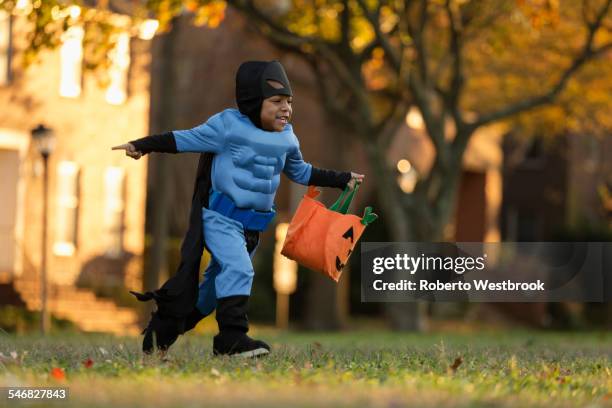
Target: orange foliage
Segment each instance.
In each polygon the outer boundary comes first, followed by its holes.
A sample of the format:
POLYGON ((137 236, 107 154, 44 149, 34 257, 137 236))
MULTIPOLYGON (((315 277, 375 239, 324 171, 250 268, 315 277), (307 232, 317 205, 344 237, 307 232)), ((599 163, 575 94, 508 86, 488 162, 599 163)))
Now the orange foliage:
POLYGON ((56 367, 51 370, 50 374, 53 379, 58 380, 58 381, 65 380, 66 376, 64 370, 61 368, 56 367))

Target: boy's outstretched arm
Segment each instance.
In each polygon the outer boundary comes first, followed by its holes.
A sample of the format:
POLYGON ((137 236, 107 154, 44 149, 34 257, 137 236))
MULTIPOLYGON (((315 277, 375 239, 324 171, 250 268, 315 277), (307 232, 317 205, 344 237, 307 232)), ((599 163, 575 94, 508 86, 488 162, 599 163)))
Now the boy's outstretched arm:
POLYGON ((125 150, 127 156, 138 159, 143 155, 152 152, 170 153, 189 152, 210 152, 217 153, 222 149, 224 142, 224 130, 223 121, 220 114, 216 114, 210 118, 207 122, 192 129, 173 131, 149 136, 131 141, 125 144, 113 147, 112 150, 125 150))
POLYGON ((323 187, 334 187, 343 189, 348 185, 352 190, 357 183, 363 182, 365 176, 354 172, 344 172, 328 169, 320 169, 312 166, 312 170, 308 185, 313 185, 323 187))
POLYGON ((139 159, 143 155, 152 152, 177 153, 177 148, 175 139, 172 131, 157 135, 153 135, 138 139, 122 145, 112 147, 112 150, 125 150, 126 155, 135 159, 139 159))

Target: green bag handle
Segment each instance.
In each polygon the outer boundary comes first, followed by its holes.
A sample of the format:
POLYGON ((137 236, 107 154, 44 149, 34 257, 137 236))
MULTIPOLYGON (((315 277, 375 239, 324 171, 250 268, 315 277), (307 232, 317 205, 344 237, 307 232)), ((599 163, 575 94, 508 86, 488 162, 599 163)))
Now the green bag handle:
MULTIPOLYGON (((347 186, 340 196, 336 201, 329 209, 343 214, 346 214, 355 195, 360 186, 361 183, 357 183, 354 189, 349 193, 349 189, 347 186)), ((367 206, 364 211, 364 214, 360 222, 364 225, 367 226, 375 221, 378 217, 378 215, 374 213, 371 206, 367 206)))
POLYGON ((357 183, 354 189, 351 191, 347 185, 337 200, 329 209, 333 211, 338 212, 342 214, 346 214, 355 195, 361 183, 357 183))
POLYGON ((364 214, 361 221, 360 221, 363 225, 367 226, 373 222, 378 218, 378 215, 372 212, 372 207, 369 206, 365 208, 364 213, 364 214))

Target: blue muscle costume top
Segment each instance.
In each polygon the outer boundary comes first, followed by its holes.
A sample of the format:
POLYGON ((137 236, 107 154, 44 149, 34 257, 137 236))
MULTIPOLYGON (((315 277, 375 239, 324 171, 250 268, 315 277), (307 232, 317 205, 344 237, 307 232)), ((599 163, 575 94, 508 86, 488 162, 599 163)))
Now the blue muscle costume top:
POLYGON ((206 122, 192 129, 173 131, 177 152, 215 152, 211 174, 212 188, 228 195, 233 200, 237 207, 254 209, 260 211, 269 211, 273 205, 276 191, 280 182, 280 174, 282 170, 293 182, 308 186, 313 166, 303 160, 298 141, 291 125, 287 124, 282 132, 265 131, 254 126, 247 116, 232 107, 214 115, 206 122))

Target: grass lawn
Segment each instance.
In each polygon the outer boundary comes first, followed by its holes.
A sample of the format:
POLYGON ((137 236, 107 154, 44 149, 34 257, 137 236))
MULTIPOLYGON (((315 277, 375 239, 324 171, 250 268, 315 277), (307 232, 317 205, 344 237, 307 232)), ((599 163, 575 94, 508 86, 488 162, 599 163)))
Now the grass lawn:
MULTIPOLYGON (((121 338, 99 335, 58 334, 45 339, 35 335, 18 337, 0 333, 0 386, 63 386, 69 388, 69 399, 50 406, 75 407, 147 407, 258 406, 262 407, 313 406, 345 407, 462 406, 479 406, 612 407, 612 333, 547 333, 519 331, 457 333, 400 334, 376 330, 327 334, 317 333, 285 333, 262 329, 254 333, 273 345, 273 354, 265 358, 250 360, 211 357, 211 335, 192 334, 179 338, 164 362, 158 356, 143 358, 140 349, 140 338, 121 338)), ((0 406, 26 406, 6 399, 4 391, 0 406)))

